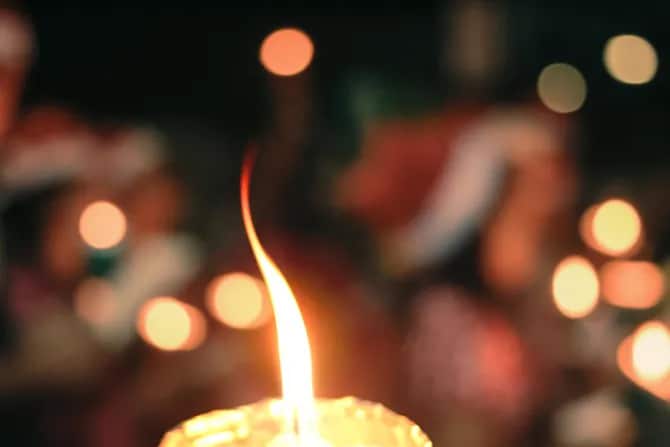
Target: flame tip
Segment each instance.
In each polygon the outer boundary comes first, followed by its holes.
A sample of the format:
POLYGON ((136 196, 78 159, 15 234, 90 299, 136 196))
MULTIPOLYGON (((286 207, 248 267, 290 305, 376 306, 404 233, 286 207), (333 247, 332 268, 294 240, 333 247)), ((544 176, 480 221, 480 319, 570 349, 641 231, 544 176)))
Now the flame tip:
POLYGON ((283 395, 291 410, 287 414, 287 421, 295 422, 296 432, 306 436, 315 430, 314 420, 315 416, 313 390, 311 377, 312 373, 311 356, 305 325, 294 295, 288 283, 272 259, 265 251, 257 235, 252 218, 249 201, 249 188, 256 152, 252 145, 244 156, 240 184, 240 195, 243 221, 251 248, 263 277, 267 285, 271 303, 275 314, 275 323, 278 337, 283 395))
POLYGON ((243 205, 248 202, 249 192, 249 188, 251 176, 252 171, 255 164, 256 156, 256 150, 254 146, 250 146, 246 151, 243 158, 242 167, 242 171, 240 183, 241 193, 241 200, 243 205))

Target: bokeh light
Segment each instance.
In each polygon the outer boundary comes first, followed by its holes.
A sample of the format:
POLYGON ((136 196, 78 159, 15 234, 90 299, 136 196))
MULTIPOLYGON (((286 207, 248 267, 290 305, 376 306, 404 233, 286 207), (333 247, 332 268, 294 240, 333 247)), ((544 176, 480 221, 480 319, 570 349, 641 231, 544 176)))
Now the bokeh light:
POLYGON ((314 46, 309 36, 302 31, 294 28, 285 28, 276 31, 267 36, 262 43, 260 50, 260 60, 263 66, 270 72, 276 75, 283 76, 292 76, 298 74, 303 71, 308 67, 312 60, 314 52, 314 46))
POLYGON ((155 297, 146 302, 139 311, 137 321, 137 328, 140 335, 147 343, 161 350, 170 351, 194 349, 201 344, 204 339, 206 331, 205 320, 199 310, 172 297, 155 297))
POLYGON ((588 260, 580 256, 569 256, 560 262, 554 271, 552 283, 552 292, 555 305, 562 314, 570 318, 581 318, 591 313, 597 304, 599 295, 599 284, 597 275, 595 270, 588 260))
POLYGON ((595 248, 604 253, 613 256, 618 256, 626 254, 630 254, 631 250, 637 245, 641 237, 642 227, 640 216, 632 205, 624 200, 616 199, 610 199, 601 204, 597 209, 593 217, 592 233, 596 246, 595 248))
POLYGON ((117 295, 112 284, 108 281, 101 278, 87 278, 81 282, 75 290, 74 295, 74 303, 75 311, 79 317, 93 325, 102 326, 114 320, 116 316, 118 307, 117 295))
POLYGON ((649 382, 657 381, 670 374, 670 332, 666 326, 660 321, 650 321, 645 323, 637 329, 633 337, 632 352, 632 360, 633 368, 636 374, 642 381, 649 382))
POLYGON ((266 293, 264 284, 259 280, 245 273, 236 272, 219 276, 212 281, 207 290, 207 306, 212 315, 221 322, 236 329, 253 329, 261 326, 269 321, 272 311, 266 293))
POLYGON ((663 274, 660 268, 651 262, 641 261, 631 261, 615 260, 605 264, 600 271, 602 294, 605 300, 614 305, 622 308, 643 309, 652 307, 658 303, 664 292, 665 287, 663 274))
MULTIPOLYGON (((639 386, 660 399, 670 401, 670 373, 667 373, 656 380, 643 379, 650 376, 645 372, 641 377, 634 366, 633 357, 633 346, 639 332, 637 331, 622 340, 618 346, 616 355, 618 368, 626 377, 639 386)), ((654 369, 658 368, 652 376, 659 374, 666 368, 662 364, 656 365, 652 357, 651 361, 654 369)), ((641 361, 644 356, 638 344, 638 361, 641 361)), ((654 344, 653 339, 659 335, 647 338, 646 344, 651 338, 651 344, 654 344)), ((638 362, 638 368, 644 368, 643 364, 638 362)), ((658 339, 664 339, 663 334, 658 339)), ((663 355, 663 352, 658 353, 663 355)))
POLYGON ((547 108, 558 113, 571 113, 581 108, 585 101, 587 92, 586 82, 582 74, 574 67, 568 64, 562 63, 554 63, 544 68, 540 74, 538 79, 537 86, 538 96, 547 108))
POLYGON ((96 249, 109 249, 119 244, 125 236, 127 228, 126 218, 122 211, 113 203, 106 201, 97 201, 88 205, 81 214, 79 221, 79 228, 80 234, 85 243, 96 249))
POLYGON ((658 61, 656 52, 653 46, 645 39, 636 35, 618 35, 608 40, 605 46, 603 59, 606 69, 613 78, 623 83, 630 84, 643 84, 652 80, 656 73, 658 65, 658 61))

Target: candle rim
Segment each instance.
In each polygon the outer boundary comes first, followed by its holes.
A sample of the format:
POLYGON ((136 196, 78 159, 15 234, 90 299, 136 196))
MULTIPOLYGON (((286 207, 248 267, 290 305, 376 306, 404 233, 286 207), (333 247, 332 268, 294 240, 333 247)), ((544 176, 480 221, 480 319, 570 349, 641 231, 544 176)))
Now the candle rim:
MULTIPOLYGON (((213 447, 228 444, 234 445, 235 441, 242 442, 248 438, 254 428, 268 429, 267 423, 276 421, 279 427, 283 422, 283 409, 287 404, 280 398, 269 398, 230 409, 214 410, 197 415, 182 422, 164 435, 158 447, 213 447)), ((418 447, 433 447, 429 438, 415 422, 379 403, 349 396, 337 398, 315 398, 318 420, 322 417, 339 417, 344 419, 361 420, 386 424, 398 440, 397 446, 418 447)), ((277 429, 277 437, 281 434, 281 430, 277 429)))

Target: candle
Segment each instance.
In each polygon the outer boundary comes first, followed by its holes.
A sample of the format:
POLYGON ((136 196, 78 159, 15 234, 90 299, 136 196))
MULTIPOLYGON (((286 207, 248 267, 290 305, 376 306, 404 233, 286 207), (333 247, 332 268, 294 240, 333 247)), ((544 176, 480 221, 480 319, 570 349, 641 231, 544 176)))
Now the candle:
POLYGON ((233 409, 214 411, 191 418, 165 434, 159 447, 209 447, 232 446, 302 447, 432 447, 431 441, 416 424, 379 404, 348 397, 339 399, 315 399, 313 394, 311 357, 309 343, 303 320, 292 290, 278 268, 262 247, 254 228, 249 205, 249 186, 252 158, 248 157, 244 165, 241 182, 241 200, 243 220, 250 244, 269 292, 274 312, 279 346, 283 398, 266 400, 233 409))
POLYGON ((166 434, 159 447, 189 447, 254 446, 281 447, 287 446, 333 447, 431 447, 431 442, 418 426, 408 419, 391 411, 380 404, 362 401, 352 397, 338 399, 318 399, 316 403, 318 437, 311 442, 301 442, 299 436, 287 426, 285 415, 285 402, 277 399, 271 399, 228 410, 217 410, 191 418, 166 434))

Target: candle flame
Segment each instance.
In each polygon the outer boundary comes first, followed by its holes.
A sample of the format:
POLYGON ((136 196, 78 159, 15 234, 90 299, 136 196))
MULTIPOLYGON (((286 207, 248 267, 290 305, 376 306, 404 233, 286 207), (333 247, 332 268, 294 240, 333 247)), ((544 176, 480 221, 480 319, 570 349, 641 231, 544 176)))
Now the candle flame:
POLYGON ((241 182, 241 201, 242 213, 245 229, 253 252, 263 277, 267 285, 274 314, 278 339, 283 398, 287 418, 292 427, 300 438, 311 437, 315 432, 315 411, 312 378, 312 363, 309 343, 303 319, 291 288, 274 262, 265 251, 260 242, 253 223, 249 203, 249 186, 254 157, 250 151, 243 164, 241 182))

